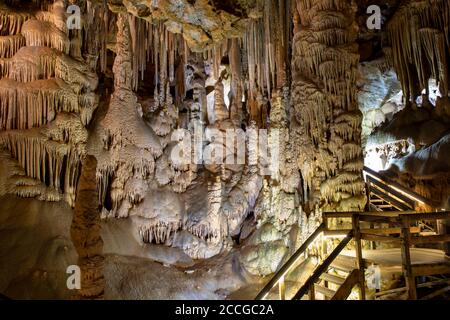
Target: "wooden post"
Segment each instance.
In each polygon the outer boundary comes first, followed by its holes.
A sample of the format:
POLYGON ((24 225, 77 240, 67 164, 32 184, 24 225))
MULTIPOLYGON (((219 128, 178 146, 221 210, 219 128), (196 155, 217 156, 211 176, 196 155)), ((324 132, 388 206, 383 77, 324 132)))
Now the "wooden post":
POLYGON ((280 300, 286 300, 285 283, 285 276, 282 276, 279 281, 279 294, 280 300))
POLYGON ((315 300, 315 287, 313 283, 310 287, 309 292, 309 300, 315 300))
POLYGON ((360 218, 359 214, 354 214, 352 218, 353 231, 355 243, 356 257, 357 267, 359 270, 359 280, 360 296, 360 300, 365 300, 365 277, 364 262, 362 254, 361 236, 360 229, 360 218))
MULTIPOLYGON (((375 250, 376 248, 376 242, 372 241, 370 243, 371 250, 375 250)), ((375 225, 374 223, 370 223, 370 229, 375 229, 375 225)))
MULTIPOLYGON (((441 219, 436 221, 437 227, 437 231, 438 235, 443 235, 450 234, 450 220, 448 219, 441 219)), ((442 250, 446 253, 447 256, 450 256, 450 243, 446 242, 448 243, 442 243, 441 246, 442 250)))
MULTIPOLYGON (((321 261, 323 261, 326 259, 327 255, 327 240, 325 236, 323 235, 322 234, 321 253, 321 261)), ((328 231, 328 218, 323 216, 324 232, 328 231)))
POLYGON ((402 239, 402 249, 401 247, 402 255, 402 267, 407 289, 408 289, 408 299, 413 300, 417 300, 417 296, 415 278, 412 272, 410 249, 411 234, 410 233, 410 223, 407 217, 402 217, 402 231, 401 235, 402 239))

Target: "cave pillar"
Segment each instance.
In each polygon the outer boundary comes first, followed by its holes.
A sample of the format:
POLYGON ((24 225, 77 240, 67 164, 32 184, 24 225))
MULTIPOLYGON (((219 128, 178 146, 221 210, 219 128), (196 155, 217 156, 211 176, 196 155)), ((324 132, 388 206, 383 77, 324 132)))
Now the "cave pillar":
POLYGON ((100 211, 96 181, 96 173, 97 161, 95 157, 88 155, 85 159, 82 166, 80 179, 78 183, 76 200, 73 219, 71 227, 71 237, 78 255, 78 265, 81 271, 81 288, 79 291, 79 297, 83 299, 98 299, 103 297, 105 284, 105 280, 103 275, 104 263, 104 258, 102 254, 103 246, 103 242, 100 234, 101 230, 100 221, 100 211))
POLYGON ((303 177, 305 207, 313 208, 317 205, 328 211, 359 211, 365 207, 366 199, 364 192, 365 185, 362 177, 363 163, 361 137, 362 116, 358 107, 356 81, 359 61, 358 48, 356 41, 358 28, 355 20, 356 6, 352 1, 346 0, 327 1, 323 0, 313 1, 297 0, 294 15, 294 31, 292 67, 292 101, 295 117, 298 122, 301 142, 298 163, 303 177))

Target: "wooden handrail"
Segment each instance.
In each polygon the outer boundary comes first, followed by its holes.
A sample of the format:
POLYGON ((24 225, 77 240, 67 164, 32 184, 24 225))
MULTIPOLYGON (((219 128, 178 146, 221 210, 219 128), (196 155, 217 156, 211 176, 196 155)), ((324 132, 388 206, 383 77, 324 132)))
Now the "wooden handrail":
POLYGON ((290 269, 298 260, 301 256, 306 250, 309 246, 325 229, 325 225, 323 222, 308 238, 300 247, 291 257, 280 269, 265 286, 259 293, 254 300, 262 300, 277 284, 286 274, 290 269))
POLYGON ((401 211, 414 209, 416 201, 390 187, 386 184, 372 177, 368 176, 367 180, 370 184, 370 192, 376 195, 382 199, 386 201, 401 211))
POLYGON ((384 219, 388 220, 391 219, 406 218, 406 217, 412 221, 416 220, 435 220, 446 219, 450 218, 450 211, 442 211, 426 213, 411 210, 409 211, 395 211, 373 212, 323 212, 323 219, 338 218, 351 218, 353 215, 358 214, 360 215, 361 221, 365 221, 365 218, 369 218, 384 219))
POLYGON ((323 219, 338 218, 352 218, 352 216, 356 213, 360 213, 358 212, 323 212, 322 217, 323 215, 323 219))
POLYGON ((376 178, 387 186, 392 187, 401 191, 404 196, 408 197, 413 200, 421 202, 430 206, 434 208, 438 208, 439 204, 435 201, 428 199, 405 187, 382 174, 379 173, 365 166, 363 168, 363 172, 376 178))
MULTIPOLYGON (((361 229, 361 234, 378 235, 383 235, 400 234, 401 232, 401 228, 379 228, 375 229, 361 229)), ((348 232, 352 229, 339 229, 335 230, 325 230, 324 233, 325 236, 335 237, 348 235, 348 232)), ((418 227, 411 227, 410 229, 412 234, 416 233, 420 233, 420 228, 418 227)))
POLYGON ((449 219, 450 217, 450 211, 439 211, 441 212, 425 213, 401 213, 400 216, 403 219, 408 219, 410 222, 422 220, 434 220, 449 219))
POLYGON ((360 270, 358 269, 354 269, 345 280, 344 282, 339 288, 331 299, 332 300, 346 300, 349 296, 351 293, 353 288, 358 284, 360 275, 360 270))
POLYGON ((353 237, 353 229, 347 235, 332 252, 324 261, 313 273, 295 295, 293 299, 298 300, 302 298, 319 279, 322 274, 327 271, 329 267, 332 263, 346 246, 350 242, 353 237))

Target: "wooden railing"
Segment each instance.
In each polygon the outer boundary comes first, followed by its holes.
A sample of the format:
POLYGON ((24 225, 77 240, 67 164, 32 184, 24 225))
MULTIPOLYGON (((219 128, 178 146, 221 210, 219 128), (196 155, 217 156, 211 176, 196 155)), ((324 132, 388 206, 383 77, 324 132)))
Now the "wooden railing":
POLYGON ((314 284, 319 280, 320 276, 328 270, 331 264, 352 239, 353 237, 353 231, 350 231, 346 236, 323 262, 313 273, 293 297, 294 300, 298 300, 302 298, 310 290, 314 291, 314 284))
POLYGON ((279 295, 281 300, 285 300, 285 277, 291 269, 297 263, 308 248, 312 244, 317 240, 320 235, 325 229, 325 225, 323 222, 308 238, 300 247, 294 254, 282 267, 272 278, 258 294, 255 299, 260 300, 265 298, 273 288, 278 285, 279 289, 279 295))
POLYGON ((398 209, 399 211, 412 210, 416 209, 416 205, 424 204, 435 210, 441 210, 440 204, 432 200, 426 198, 407 188, 387 177, 367 167, 363 167, 363 172, 369 191, 368 197, 370 201, 370 192, 390 203, 394 207, 398 209))
MULTIPOLYGON (((354 231, 363 222, 367 222, 371 225, 380 224, 381 228, 360 229, 360 239, 368 241, 397 243, 401 249, 402 270, 404 275, 409 299, 417 299, 417 288, 415 278, 419 276, 450 273, 450 263, 416 264, 412 265, 410 250, 412 245, 419 245, 450 242, 450 235, 421 235, 419 230, 416 226, 410 226, 418 221, 427 220, 425 221, 435 220, 450 219, 450 211, 445 211, 430 213, 421 213, 410 211, 406 212, 387 212, 365 213, 354 212, 330 213, 324 213, 324 221, 333 218, 352 218, 354 231), (389 225, 388 229, 383 226, 389 225)), ((363 272, 364 266, 364 262, 361 255, 357 253, 357 258, 363 263, 359 272, 363 272)), ((338 230, 344 234, 347 230, 338 230)), ((333 230, 335 235, 339 231, 333 230)))
POLYGON ((331 300, 346 300, 350 295, 353 289, 360 281, 360 270, 356 269, 354 269, 346 279, 345 281, 340 287, 332 298, 331 300))
POLYGON ((355 243, 356 261, 355 270, 351 271, 344 283, 337 291, 333 299, 344 299, 349 295, 353 287, 358 283, 360 290, 360 299, 365 300, 365 278, 364 278, 366 263, 363 257, 361 240, 376 242, 390 242, 397 243, 401 248, 402 269, 406 282, 406 286, 410 299, 417 299, 415 276, 428 275, 450 272, 450 263, 420 264, 411 264, 410 248, 414 245, 435 243, 450 242, 450 235, 421 235, 419 227, 410 225, 422 220, 438 220, 450 218, 450 212, 419 213, 413 211, 397 212, 374 212, 370 213, 350 212, 339 212, 323 213, 323 222, 272 278, 259 293, 255 299, 265 299, 277 285, 280 299, 286 299, 285 277, 311 245, 319 239, 323 239, 322 235, 328 237, 344 237, 338 245, 321 263, 296 293, 293 299, 301 299, 305 294, 314 290, 314 285, 327 270, 336 258, 352 239, 355 243), (351 219, 351 229, 329 230, 329 219, 337 219, 351 219), (361 228, 361 223, 367 223, 370 228, 361 228), (373 228, 379 224, 379 228, 373 228))

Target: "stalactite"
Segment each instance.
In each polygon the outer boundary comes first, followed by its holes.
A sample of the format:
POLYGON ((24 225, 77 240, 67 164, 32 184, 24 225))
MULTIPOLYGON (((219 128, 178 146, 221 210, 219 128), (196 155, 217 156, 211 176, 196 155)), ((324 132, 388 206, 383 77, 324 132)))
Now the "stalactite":
MULTIPOLYGON (((24 131, 16 131, 2 132, 0 135, 0 145, 9 150, 13 158, 15 158, 24 169, 27 176, 46 182, 49 187, 54 188, 63 192, 69 192, 61 184, 61 177, 64 173, 77 171, 80 164, 80 156, 66 144, 59 142, 50 140, 44 136, 40 135, 36 128, 24 131)), ((71 174, 69 179, 66 183, 66 187, 68 186, 71 192, 74 192, 78 176, 77 174, 71 174)))
POLYGON ((30 19, 25 22, 22 28, 22 35, 25 37, 27 46, 44 46, 48 47, 53 48, 66 54, 70 54, 70 42, 66 34, 55 26, 53 23, 34 19, 30 19))
POLYGON ((290 18, 290 1, 265 0, 263 14, 262 18, 251 21, 243 40, 244 51, 247 52, 248 71, 250 86, 249 91, 252 96, 256 97, 257 92, 267 96, 270 100, 272 89, 280 89, 286 84, 287 76, 287 63, 290 38, 290 33, 292 21, 290 18))
POLYGON ((18 51, 19 49, 25 45, 25 39, 22 35, 18 34, 20 35, 4 36, 0 36, 0 58, 10 58, 14 56, 18 51))
MULTIPOLYGON (((102 72, 106 72, 107 66, 107 51, 108 37, 109 33, 114 31, 115 25, 115 16, 108 8, 107 3, 103 1, 99 2, 98 1, 86 0, 86 7, 84 11, 84 15, 86 18, 83 25, 84 37, 84 43, 88 54, 94 57, 98 57, 100 69, 102 72)), ((96 67, 92 66, 92 70, 96 70, 96 67)))
POLYGON ((0 60, 1 73, 4 77, 8 77, 20 82, 28 82, 43 79, 48 79, 55 76, 55 66, 57 57, 59 53, 53 49, 45 47, 22 47, 12 58, 0 60))
POLYGON ((31 18, 31 14, 25 13, 18 13, 13 11, 2 4, 0 4, 0 36, 9 35, 16 35, 20 34, 24 22, 31 18))
POLYGON ((404 95, 407 103, 414 102, 424 89, 428 90, 428 80, 432 77, 439 81, 441 93, 444 97, 448 97, 449 83, 448 58, 450 54, 449 32, 450 22, 450 3, 445 0, 414 0, 402 4, 387 25, 388 38, 384 49, 388 59, 394 67, 402 84, 404 95))
POLYGON ((89 124, 99 99, 92 91, 96 89, 98 79, 81 57, 77 60, 68 56, 70 44, 65 27, 65 4, 59 0, 42 6, 43 11, 36 13, 37 20, 30 14, 17 14, 8 9, 7 14, 1 5, 0 7, 0 129, 5 130, 0 132, 1 143, 10 153, 23 169, 23 176, 19 177, 13 193, 26 197, 34 197, 46 201, 65 201, 73 207, 75 201, 76 187, 80 171, 81 160, 86 152, 87 131, 85 127, 89 124), (9 36, 3 36, 6 27, 9 36))
POLYGON ((75 94, 69 85, 60 79, 38 80, 32 82, 22 83, 7 79, 0 79, 0 128, 4 130, 25 129, 29 129, 35 127, 39 127, 51 121, 55 118, 57 112, 65 112, 82 114, 80 116, 84 125, 87 125, 92 117, 96 100, 90 102, 88 94, 79 95, 75 94))
POLYGON ((141 238, 144 243, 150 243, 163 244, 167 243, 169 239, 171 239, 174 234, 180 229, 181 223, 177 222, 169 223, 162 221, 157 220, 153 222, 147 221, 141 223, 138 227, 138 232, 141 238))
POLYGON ((35 15, 36 19, 47 22, 51 23, 55 26, 65 34, 68 34, 67 24, 66 9, 66 5, 63 0, 57 0, 47 9, 50 11, 38 11, 35 15))

